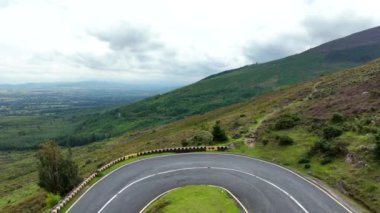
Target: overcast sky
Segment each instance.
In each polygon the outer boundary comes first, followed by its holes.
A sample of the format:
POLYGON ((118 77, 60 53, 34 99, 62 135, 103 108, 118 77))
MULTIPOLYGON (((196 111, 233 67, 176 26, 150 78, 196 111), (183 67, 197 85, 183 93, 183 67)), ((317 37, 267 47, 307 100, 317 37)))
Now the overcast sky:
POLYGON ((141 83, 152 83, 163 82, 181 84, 193 82, 214 73, 256 62, 261 63, 304 51, 311 47, 339 37, 379 25, 380 17, 378 0, 190 0, 186 1, 172 0, 54 0, 0 0, 0 83, 75 81, 102 80, 141 83))

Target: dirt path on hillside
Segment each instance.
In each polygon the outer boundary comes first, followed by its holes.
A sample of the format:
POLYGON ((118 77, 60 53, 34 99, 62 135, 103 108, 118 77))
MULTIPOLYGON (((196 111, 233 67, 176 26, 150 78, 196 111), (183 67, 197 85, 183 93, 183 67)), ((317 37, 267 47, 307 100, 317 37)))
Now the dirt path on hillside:
POLYGON ((318 82, 313 85, 313 86, 312 90, 307 97, 306 96, 304 100, 306 101, 312 99, 313 95, 318 92, 318 88, 317 87, 323 82, 321 81, 318 82))
MULTIPOLYGON (((277 109, 265 115, 258 123, 254 128, 252 128, 246 136, 244 140, 245 145, 249 147, 249 148, 253 148, 255 145, 257 141, 258 135, 257 136, 257 131, 265 121, 271 118, 279 112, 288 108, 292 106, 296 102, 292 102, 287 105, 277 109)), ((310 100, 317 91, 318 93, 318 89, 317 88, 321 82, 322 81, 319 81, 313 85, 312 90, 303 100, 304 101, 310 100)))

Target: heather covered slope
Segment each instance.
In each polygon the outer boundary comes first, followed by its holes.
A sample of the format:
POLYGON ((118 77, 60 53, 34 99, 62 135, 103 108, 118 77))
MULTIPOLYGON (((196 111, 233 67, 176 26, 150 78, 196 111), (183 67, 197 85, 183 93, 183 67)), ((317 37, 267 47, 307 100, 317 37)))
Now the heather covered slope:
MULTIPOLYGON (((246 101, 200 115, 191 116, 166 125, 143 131, 139 131, 123 135, 110 141, 100 142, 72 149, 73 154, 80 167, 81 175, 85 176, 102 164, 115 158, 133 152, 143 150, 186 145, 196 145, 213 143, 210 139, 210 133, 215 122, 220 121, 222 127, 228 135, 232 153, 243 154, 267 160, 280 164, 321 180, 337 190, 353 198, 373 212, 377 212, 380 208, 380 160, 375 157, 376 135, 380 134, 380 59, 368 64, 286 88, 260 96, 250 101, 246 101), (339 130, 340 134, 326 140, 324 131, 328 126, 339 130), (281 145, 285 139, 290 138, 293 142, 287 145, 281 145)), ((32 152, 15 153, 0 153, 0 169, 4 171, 0 177, 0 209, 17 212, 23 206, 36 209, 44 207, 44 192, 36 186, 35 162, 32 152)))
POLYGON ((330 52, 344 50, 354 50, 355 48, 362 47, 366 47, 379 45, 380 41, 380 26, 373 28, 369 29, 356 33, 350 35, 346 37, 328 42, 312 49, 308 51, 310 52, 330 52))
POLYGON ((157 96, 129 105, 117 108, 113 110, 97 114, 86 120, 77 128, 75 136, 62 141, 75 145, 81 137, 87 137, 90 133, 94 138, 99 137, 116 135, 129 130, 150 127, 180 119, 188 115, 200 114, 258 96, 265 93, 307 80, 313 79, 321 75, 362 64, 380 56, 380 27, 378 27, 330 42, 305 52, 282 59, 262 64, 255 64, 217 74, 195 83, 172 92, 157 96))

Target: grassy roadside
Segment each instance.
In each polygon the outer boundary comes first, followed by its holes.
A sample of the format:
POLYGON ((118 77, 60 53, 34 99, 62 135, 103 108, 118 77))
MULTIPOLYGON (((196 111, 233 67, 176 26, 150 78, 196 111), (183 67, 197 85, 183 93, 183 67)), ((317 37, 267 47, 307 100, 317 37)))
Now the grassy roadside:
POLYGON ((188 186, 177 188, 169 192, 161 197, 150 205, 143 213, 169 213, 184 212, 185 210, 189 213, 199 213, 203 212, 214 213, 236 213, 240 212, 235 202, 226 191, 216 187, 208 186, 195 186, 191 185, 193 186, 188 186))

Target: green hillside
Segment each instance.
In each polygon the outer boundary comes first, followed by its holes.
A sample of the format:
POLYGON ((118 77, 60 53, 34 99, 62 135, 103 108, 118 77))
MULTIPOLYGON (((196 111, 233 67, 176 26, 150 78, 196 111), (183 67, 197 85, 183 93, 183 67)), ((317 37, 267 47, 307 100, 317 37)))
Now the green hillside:
POLYGON ((254 64, 237 69, 220 73, 209 77, 193 84, 171 92, 146 99, 142 101, 105 112, 96 114, 79 125, 74 136, 61 138, 58 140, 63 144, 70 143, 71 145, 82 144, 90 138, 101 138, 118 135, 129 130, 155 126, 183 118, 190 115, 201 114, 218 108, 254 98, 259 95, 323 75, 364 63, 380 56, 380 26, 340 39, 325 44, 296 55, 263 64, 254 64), (371 38, 370 42, 366 39, 371 38))
MULTIPOLYGON (((108 141, 99 142, 72 149, 73 156, 79 166, 81 175, 86 176, 105 163, 120 156, 137 151, 184 145, 196 145, 213 143, 209 136, 213 126, 217 120, 229 136, 230 152, 252 156, 277 163, 318 179, 350 197, 372 212, 380 212, 380 158, 375 157, 376 147, 380 147, 380 107, 380 59, 366 65, 329 75, 259 96, 254 99, 199 115, 191 116, 166 125, 142 131, 131 132, 108 141)), ((27 152, 0 152, 0 168, 2 172, 0 178, 0 208, 8 212, 20 212, 21 208, 32 209, 31 212, 36 212, 45 207, 44 198, 45 192, 38 188, 34 154, 31 150, 27 152)))

